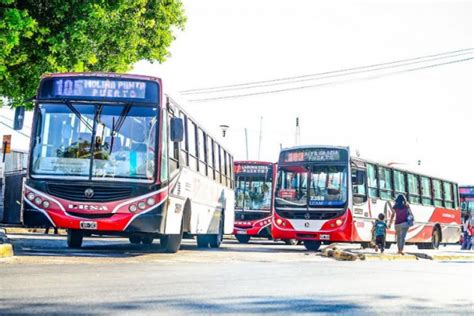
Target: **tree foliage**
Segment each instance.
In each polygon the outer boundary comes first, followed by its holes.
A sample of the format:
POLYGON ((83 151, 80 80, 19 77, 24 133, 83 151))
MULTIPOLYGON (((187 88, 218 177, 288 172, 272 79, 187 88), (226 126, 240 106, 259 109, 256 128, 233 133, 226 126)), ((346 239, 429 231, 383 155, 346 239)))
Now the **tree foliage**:
POLYGON ((93 1, 83 0, 0 0, 0 96, 9 103, 17 105, 34 95, 41 75, 50 72, 63 72, 102 71, 125 72, 137 61, 163 62, 169 54, 168 49, 174 39, 173 30, 183 29, 186 20, 181 0, 97 0, 93 1))

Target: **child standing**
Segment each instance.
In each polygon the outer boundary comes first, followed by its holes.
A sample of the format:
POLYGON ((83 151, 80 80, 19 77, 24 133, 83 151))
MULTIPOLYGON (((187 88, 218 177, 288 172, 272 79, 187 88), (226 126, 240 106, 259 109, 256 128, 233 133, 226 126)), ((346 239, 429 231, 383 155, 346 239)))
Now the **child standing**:
POLYGON ((375 222, 372 231, 375 237, 375 248, 376 252, 379 248, 380 249, 382 254, 384 252, 385 242, 386 233, 387 225, 384 221, 385 217, 381 212, 378 216, 378 218, 375 222))

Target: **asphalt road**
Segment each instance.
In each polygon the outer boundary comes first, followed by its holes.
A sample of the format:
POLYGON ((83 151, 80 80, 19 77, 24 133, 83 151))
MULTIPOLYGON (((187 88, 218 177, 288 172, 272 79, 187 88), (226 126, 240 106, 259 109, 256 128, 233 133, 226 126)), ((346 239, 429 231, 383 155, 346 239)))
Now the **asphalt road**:
POLYGON ((0 260, 0 314, 158 314, 263 314, 328 313, 365 314, 474 314, 474 263, 467 261, 450 262, 422 260, 414 261, 371 261, 339 262, 306 252, 302 246, 289 246, 268 242, 241 246, 233 241, 226 241, 222 249, 198 251, 190 241, 186 241, 184 249, 176 255, 159 253, 159 245, 145 246, 130 245, 125 239, 100 239, 86 240, 84 249, 71 251, 66 248, 64 238, 25 235, 12 237, 17 257, 0 260))

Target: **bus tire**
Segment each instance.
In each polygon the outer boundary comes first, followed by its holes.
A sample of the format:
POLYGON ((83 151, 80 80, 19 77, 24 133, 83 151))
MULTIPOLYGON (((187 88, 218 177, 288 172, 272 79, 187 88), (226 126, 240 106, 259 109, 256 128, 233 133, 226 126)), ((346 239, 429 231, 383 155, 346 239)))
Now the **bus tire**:
POLYGON ((439 248, 441 241, 441 232, 439 228, 435 226, 435 227, 433 230, 431 242, 430 247, 430 249, 439 249, 439 248))
POLYGON ((149 235, 145 236, 144 235, 141 239, 141 242, 146 245, 151 245, 153 243, 154 239, 154 237, 149 235))
POLYGON ((218 234, 215 234, 209 235, 209 244, 211 248, 219 248, 222 242, 224 233, 224 218, 222 215, 221 218, 219 222, 218 234))
POLYGON ((196 236, 197 242, 197 247, 200 248, 208 248, 209 246, 209 236, 207 235, 198 235, 196 236))
POLYGON ((140 244, 141 240, 141 237, 136 235, 131 235, 133 236, 129 236, 129 239, 130 243, 135 244, 140 244))
POLYGON ((316 251, 320 248, 321 244, 321 242, 312 240, 306 240, 308 241, 304 241, 304 245, 307 250, 310 251, 316 251))
POLYGON ((287 239, 283 241, 286 243, 284 244, 289 245, 298 245, 298 240, 296 239, 287 239))
POLYGON ((67 233, 67 244, 69 248, 80 248, 82 244, 83 240, 83 232, 79 230, 75 230, 69 229, 67 233))
POLYGON ((168 253, 176 253, 179 249, 181 245, 182 238, 182 234, 171 234, 167 235, 163 235, 160 239, 160 242, 161 246, 167 254, 168 253))
POLYGON ((247 235, 235 235, 235 236, 239 243, 247 244, 249 241, 251 237, 247 235))

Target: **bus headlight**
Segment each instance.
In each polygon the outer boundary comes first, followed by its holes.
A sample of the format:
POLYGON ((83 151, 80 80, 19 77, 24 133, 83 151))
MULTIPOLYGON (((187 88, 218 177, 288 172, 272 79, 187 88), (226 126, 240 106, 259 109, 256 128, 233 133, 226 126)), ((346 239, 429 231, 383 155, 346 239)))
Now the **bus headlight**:
POLYGON ((129 206, 129 211, 133 213, 137 211, 137 206, 133 204, 129 206))
POLYGON ((50 205, 50 203, 46 200, 42 202, 43 209, 44 208, 48 208, 50 205))
POLYGON ((142 211, 143 210, 147 207, 146 206, 145 202, 139 202, 138 205, 138 209, 139 207, 142 211))
POLYGON ((35 196, 33 192, 29 192, 27 195, 27 199, 30 200, 32 200, 36 197, 35 196))
POLYGON ((39 205, 43 202, 42 201, 40 197, 36 197, 34 200, 34 202, 38 205, 39 205))
POLYGON ((277 224, 280 225, 281 225, 283 221, 282 220, 278 218, 276 221, 277 224))
POLYGON ((342 221, 339 219, 337 220, 336 221, 336 225, 338 226, 342 225, 342 221))
POLYGON ((151 197, 147 199, 147 204, 150 206, 154 205, 156 203, 154 198, 151 197))

